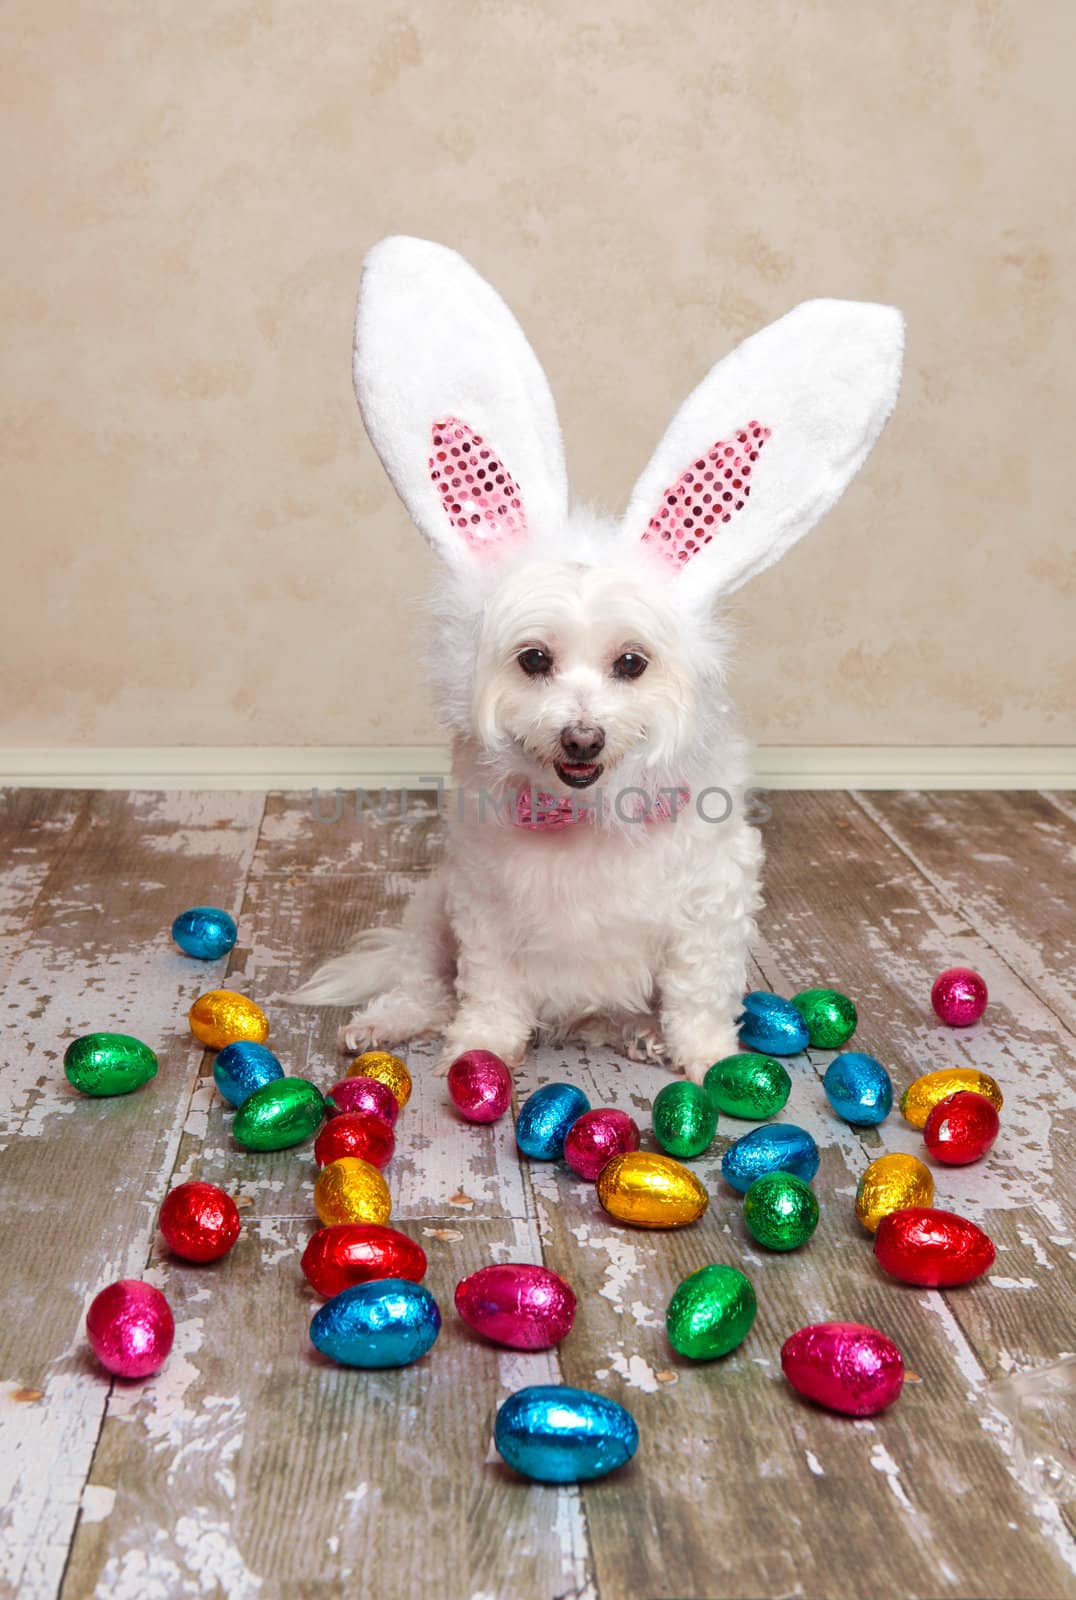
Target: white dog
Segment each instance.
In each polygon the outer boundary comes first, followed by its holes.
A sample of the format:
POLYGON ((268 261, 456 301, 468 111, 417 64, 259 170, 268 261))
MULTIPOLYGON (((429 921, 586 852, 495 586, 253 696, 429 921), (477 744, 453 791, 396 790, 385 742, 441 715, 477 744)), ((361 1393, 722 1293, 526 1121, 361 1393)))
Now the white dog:
POLYGON ((741 345, 712 370, 677 413, 618 522, 569 506, 561 437, 545 374, 507 306, 457 254, 425 240, 389 237, 368 254, 360 290, 354 357, 356 395, 371 439, 413 519, 446 562, 435 605, 431 676, 455 744, 445 863, 413 896, 401 928, 367 930, 351 953, 327 964, 293 998, 318 1005, 366 1001, 341 1036, 352 1051, 442 1033, 444 1066, 465 1049, 483 1047, 517 1064, 536 1030, 596 1037, 668 1061, 697 1082, 715 1060, 734 1052, 763 851, 749 817, 748 757, 724 689, 729 634, 714 615, 715 602, 774 561, 835 503, 873 445, 897 397, 903 320, 891 307, 836 301, 807 302, 741 345))

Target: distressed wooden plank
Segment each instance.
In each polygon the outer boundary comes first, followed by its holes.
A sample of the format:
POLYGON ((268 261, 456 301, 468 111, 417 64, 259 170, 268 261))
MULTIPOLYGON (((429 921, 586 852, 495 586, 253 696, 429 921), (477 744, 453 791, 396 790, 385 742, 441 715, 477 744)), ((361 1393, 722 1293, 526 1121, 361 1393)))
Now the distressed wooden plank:
POLYGON ((35 911, 46 889, 50 874, 56 871, 89 809, 89 798, 57 790, 25 790, 0 788, 0 982, 4 981, 32 926, 35 911))
MULTIPOLYGON (((113 795, 79 797, 74 831, 59 830, 52 862, 38 887, 28 938, 21 940, 3 986, 5 1069, 0 1082, 3 1183, 0 1189, 0 1246, 7 1311, 0 1330, 0 1505, 0 1583, 19 1596, 52 1595, 59 1581, 110 1386, 85 1351, 84 1309, 100 1287, 117 1276, 141 1274, 195 1077, 201 1051, 172 1031, 197 992, 221 974, 224 964, 193 964, 172 946, 168 931, 175 912, 191 903, 216 901, 236 910, 262 810, 259 796, 113 795), (91 1101, 71 1091, 61 1070, 64 1045, 79 1033, 113 1027, 144 1037, 160 1054, 159 1076, 135 1096, 91 1101)), ((28 796, 22 812, 28 827, 40 812, 28 796)))

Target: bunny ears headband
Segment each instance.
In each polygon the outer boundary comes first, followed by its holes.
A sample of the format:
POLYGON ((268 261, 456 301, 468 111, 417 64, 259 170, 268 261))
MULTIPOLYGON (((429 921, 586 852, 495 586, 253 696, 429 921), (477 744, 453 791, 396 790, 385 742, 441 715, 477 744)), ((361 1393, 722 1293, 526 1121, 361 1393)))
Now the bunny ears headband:
MULTIPOLYGON (((729 592, 776 560, 834 505, 871 450, 897 398, 902 358, 903 318, 894 308, 859 302, 819 300, 804 303, 745 341, 717 364, 682 405, 632 492, 618 538, 642 543, 686 585, 710 594, 729 592)), ((568 514, 568 486, 560 431, 547 379, 520 326, 499 295, 456 253, 435 243, 401 236, 385 238, 367 254, 361 283, 355 333, 354 378, 358 402, 371 440, 416 525, 438 552, 452 563, 483 562, 563 524, 568 514)))

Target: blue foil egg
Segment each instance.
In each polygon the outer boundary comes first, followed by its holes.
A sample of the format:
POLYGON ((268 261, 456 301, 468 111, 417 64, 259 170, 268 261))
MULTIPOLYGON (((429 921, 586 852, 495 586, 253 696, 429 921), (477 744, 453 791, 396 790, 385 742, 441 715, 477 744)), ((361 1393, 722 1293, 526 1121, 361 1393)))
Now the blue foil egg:
POLYGON ((217 1053, 213 1065, 213 1076, 218 1089, 224 1099, 237 1108, 256 1090, 269 1082, 284 1077, 283 1068, 274 1054, 261 1044, 247 1040, 240 1040, 226 1046, 217 1053))
POLYGON ((753 991, 744 997, 742 1014, 737 1018, 740 1042, 744 1050, 779 1056, 798 1053, 808 1047, 809 1031, 804 1019, 790 1001, 769 992, 753 991))
POLYGON ((501 1406, 497 1414, 494 1434, 495 1446, 506 1463, 525 1476, 541 1482, 568 1483, 599 1478, 631 1460, 638 1446, 638 1428, 629 1411, 608 1397, 580 1389, 558 1385, 534 1385, 514 1392, 501 1406))
POLYGON ((566 1135, 574 1122, 590 1108, 589 1099, 580 1089, 566 1083, 553 1083, 538 1089, 521 1105, 516 1124, 516 1138, 519 1149, 527 1156, 541 1160, 556 1160, 562 1157, 566 1135))
POLYGON ((816 1142, 807 1131, 795 1125, 778 1123, 760 1126, 733 1143, 722 1156, 722 1173, 725 1181, 740 1192, 745 1192, 758 1177, 773 1171, 783 1171, 810 1182, 818 1170, 820 1157, 816 1142))
POLYGON ((237 940, 237 926, 233 918, 224 910, 213 907, 201 906, 186 910, 176 917, 171 928, 172 938, 187 955, 206 961, 216 960, 231 951, 237 940))
POLYGON ((441 1325, 440 1311, 431 1293, 423 1285, 407 1279, 393 1278, 362 1283, 346 1289, 326 1302, 313 1316, 310 1327, 310 1339, 318 1350, 343 1365, 365 1368, 387 1368, 408 1365, 423 1356, 436 1341, 441 1325))
POLYGON ((892 1108, 893 1089, 890 1076, 878 1060, 863 1052, 845 1052, 835 1056, 827 1068, 823 1081, 824 1092, 837 1115, 850 1124, 859 1126, 874 1125, 883 1122, 892 1108))

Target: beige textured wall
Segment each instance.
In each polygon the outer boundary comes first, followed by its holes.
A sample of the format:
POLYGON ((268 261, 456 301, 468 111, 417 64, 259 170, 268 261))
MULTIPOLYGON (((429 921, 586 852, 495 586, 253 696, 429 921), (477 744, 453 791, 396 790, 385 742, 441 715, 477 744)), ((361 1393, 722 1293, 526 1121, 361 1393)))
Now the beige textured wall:
POLYGON ((437 740, 414 663, 417 595, 434 562, 394 498, 359 427, 349 384, 350 323, 361 255, 385 231, 418 232, 456 245, 503 290, 532 336, 558 395, 576 493, 619 506, 679 398, 733 341, 809 295, 892 299, 909 317, 908 375, 900 408, 864 474, 829 520, 742 596, 743 645, 738 690, 755 737, 773 743, 1076 743, 1072 538, 1074 211, 1076 9, 1069 0, 758 0, 748 7, 709 0, 417 0, 403 7, 374 0, 154 0, 149 4, 7 0, 0 99, 5 141, 2 250, 4 559, 0 741, 9 744, 408 744, 437 740))

